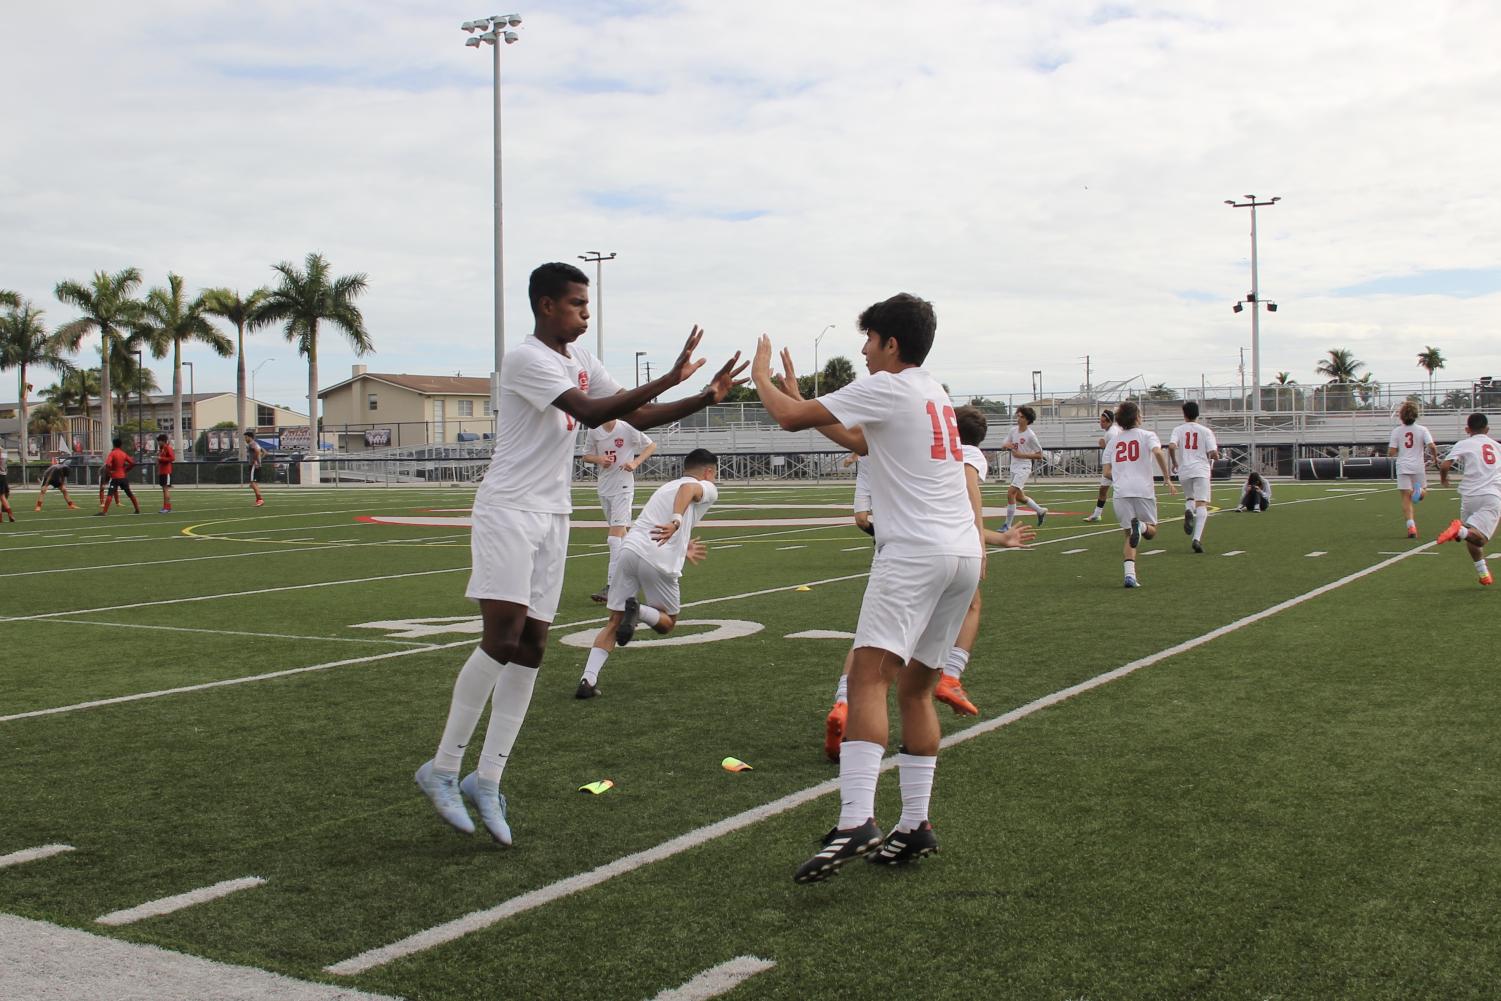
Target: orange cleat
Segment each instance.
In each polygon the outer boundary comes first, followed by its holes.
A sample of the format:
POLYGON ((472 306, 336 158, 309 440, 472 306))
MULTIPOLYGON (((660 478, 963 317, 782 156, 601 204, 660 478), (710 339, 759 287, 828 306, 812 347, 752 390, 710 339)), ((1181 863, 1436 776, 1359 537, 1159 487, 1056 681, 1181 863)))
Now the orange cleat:
POLYGON ((1479 583, 1483 586, 1491 586, 1494 582, 1493 576, 1489 571, 1484 575, 1479 577, 1479 583))
POLYGON ((1409 539, 1415 539, 1419 536, 1416 528, 1409 528, 1406 533, 1406 537, 1409 539))
POLYGON ((1441 532, 1437 537, 1436 542, 1441 544, 1453 541, 1458 538, 1458 534, 1463 525, 1458 519, 1451 521, 1448 527, 1441 532))
POLYGON ((260 498, 257 498, 254 504, 255 507, 260 507, 264 505, 264 500, 260 498))
POLYGON ((947 705, 958 715, 979 715, 979 710, 968 698, 958 678, 948 674, 943 674, 939 681, 933 696, 939 701, 947 705))
POLYGON ((848 714, 848 702, 836 702, 828 714, 826 722, 825 744, 824 749, 827 758, 832 761, 839 761, 841 744, 848 714))

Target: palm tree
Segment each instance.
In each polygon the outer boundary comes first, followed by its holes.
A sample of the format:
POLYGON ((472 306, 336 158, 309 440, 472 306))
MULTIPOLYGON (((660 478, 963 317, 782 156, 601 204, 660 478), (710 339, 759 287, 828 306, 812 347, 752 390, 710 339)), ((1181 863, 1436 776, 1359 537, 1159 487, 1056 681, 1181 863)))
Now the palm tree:
POLYGON ((1430 397, 1434 396, 1434 373, 1445 366, 1445 361, 1440 349, 1430 346, 1425 346, 1424 350, 1417 355, 1417 365, 1428 373, 1430 381, 1430 397))
POLYGON ((64 415, 59 407, 51 403, 44 403, 32 412, 27 428, 29 434, 35 435, 58 434, 66 434, 68 425, 64 415))
POLYGON ((103 437, 107 441, 112 432, 110 366, 123 333, 139 315, 141 305, 131 297, 142 280, 137 268, 126 268, 112 275, 100 270, 96 272, 91 283, 87 285, 71 281, 60 282, 55 289, 55 295, 62 302, 75 306, 84 316, 61 327, 55 334, 65 349, 75 352, 87 334, 97 329, 101 337, 100 397, 103 437))
POLYGON ((262 315, 267 323, 283 323, 285 336, 308 360, 308 391, 310 442, 316 457, 319 445, 319 401, 317 391, 317 343, 320 324, 325 321, 344 332, 360 357, 374 350, 360 311, 353 300, 367 288, 366 274, 360 273, 330 280, 328 262, 320 253, 312 252, 306 256, 303 271, 288 261, 273 266, 280 276, 280 285, 271 290, 262 309, 262 315))
POLYGON ((1178 393, 1164 383, 1159 383, 1148 388, 1146 395, 1146 399, 1160 401, 1169 401, 1178 399, 1178 393))
MULTIPOLYGON (((205 312, 225 319, 236 326, 237 334, 236 346, 237 366, 237 413, 236 426, 239 431, 246 430, 246 370, 244 352, 244 337, 247 329, 253 330, 267 323, 261 312, 270 291, 263 288, 256 289, 247 297, 241 297, 238 291, 225 288, 207 289, 203 294, 205 312)), ((245 459, 245 443, 241 434, 235 434, 240 460, 245 459)))
MULTIPOLYGON (((115 403, 119 406, 121 415, 120 424, 131 422, 129 410, 133 399, 139 409, 144 397, 155 393, 160 389, 153 370, 137 362, 137 358, 132 350, 125 350, 115 354, 111 364, 116 376, 111 387, 115 403)), ((128 342, 122 342, 122 346, 128 346, 128 342)), ((137 414, 138 419, 143 415, 137 414)))
POLYGON ((1366 365, 1354 357, 1352 352, 1347 349, 1330 349, 1328 353, 1328 358, 1319 362, 1316 367, 1316 374, 1326 377, 1330 386, 1340 387, 1340 398, 1345 400, 1347 405, 1353 400, 1350 384, 1356 381, 1356 375, 1366 365))
POLYGON ((1297 385, 1297 381, 1290 378, 1290 372, 1284 371, 1280 371, 1276 373, 1274 381, 1280 385, 1297 385))
POLYGON ((59 407, 65 413, 76 409, 87 418, 90 400, 99 398, 100 390, 100 372, 98 368, 83 369, 73 368, 55 384, 43 390, 42 395, 49 402, 59 407))
POLYGON ((155 358, 163 358, 170 346, 173 355, 174 451, 183 455, 182 346, 184 341, 197 341, 207 345, 222 357, 230 356, 234 347, 233 342, 210 323, 205 314, 206 308, 203 294, 188 300, 183 291, 184 279, 175 273, 169 273, 167 287, 154 287, 144 300, 142 318, 133 325, 133 335, 148 347, 155 358))
POLYGON ((42 311, 37 309, 28 301, 19 301, 17 305, 9 307, 0 316, 0 369, 17 368, 19 384, 19 413, 22 432, 22 463, 30 456, 25 441, 28 426, 29 390, 27 379, 27 368, 48 368, 60 374, 68 372, 72 367, 58 341, 48 334, 42 322, 42 311))
POLYGON ((1361 378, 1355 381, 1355 388, 1359 395, 1363 407, 1369 407, 1378 396, 1382 385, 1374 380, 1371 372, 1366 372, 1361 378))
POLYGON ((0 307, 19 307, 21 300, 19 294, 13 290, 0 289, 0 307))

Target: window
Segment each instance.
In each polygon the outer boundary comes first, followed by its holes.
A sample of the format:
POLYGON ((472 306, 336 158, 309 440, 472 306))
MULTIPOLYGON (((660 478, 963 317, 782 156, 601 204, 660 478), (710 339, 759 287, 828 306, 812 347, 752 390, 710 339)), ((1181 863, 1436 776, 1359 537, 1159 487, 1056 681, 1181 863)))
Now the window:
POLYGON ((489 417, 493 416, 493 412, 491 400, 487 397, 484 401, 483 406, 483 414, 485 417, 489 417))
POLYGON ((274 409, 267 405, 257 404, 256 409, 256 425, 259 427, 273 427, 276 425, 274 409))
POLYGON ((169 416, 161 416, 156 419, 157 426, 159 431, 167 433, 173 432, 175 428, 175 419, 169 416))
POLYGON ((183 429, 184 433, 188 433, 193 430, 192 421, 192 416, 191 411, 186 411, 183 416, 183 429))
POLYGON ((473 417, 473 400, 459 400, 457 406, 457 416, 462 417, 473 417))
POLYGON ((378 411, 378 394, 372 392, 372 393, 367 394, 367 403, 369 411, 378 411))

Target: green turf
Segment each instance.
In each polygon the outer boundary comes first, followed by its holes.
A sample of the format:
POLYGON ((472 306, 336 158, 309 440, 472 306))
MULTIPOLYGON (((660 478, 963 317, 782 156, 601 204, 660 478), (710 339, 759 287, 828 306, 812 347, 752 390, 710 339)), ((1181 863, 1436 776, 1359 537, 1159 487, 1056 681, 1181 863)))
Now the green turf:
MULTIPOLYGON (((831 778, 820 731, 847 642, 784 638, 799 629, 853 629, 870 555, 869 539, 849 527, 704 528, 711 558, 685 573, 683 589, 687 618, 749 620, 762 631, 719 643, 618 651, 590 703, 571 698, 586 653, 558 638, 598 628, 603 531, 576 529, 559 623, 505 784, 518 844, 508 852, 446 830, 411 784, 410 772, 431 754, 470 635, 450 632, 403 641, 359 622, 473 615, 462 594, 469 553, 462 529, 368 525, 357 515, 465 507, 467 490, 272 491, 259 511, 236 491, 179 491, 172 517, 28 511, 0 539, 4 608, 0 716, 390 653, 398 656, 237 685, 0 723, 5 760, 0 854, 53 841, 77 846, 66 856, 0 870, 0 910, 96 931, 98 914, 238 876, 266 876, 265 887, 104 933, 218 959, 415 998, 534 997, 648 998, 738 954, 778 964, 737 988, 734 998, 1481 998, 1493 995, 1501 865, 1494 723, 1501 705, 1487 633, 1497 595, 1480 588, 1456 546, 1412 556, 1332 592, 943 752, 933 807, 942 854, 904 872, 856 865, 828 884, 795 887, 789 876, 838 812, 832 795, 449 943, 347 979, 323 974, 323 966, 579 873, 831 778), (602 797, 577 794, 578 784, 607 776, 618 784, 602 797), (728 754, 756 769, 732 776, 717 765, 728 754)), ((991 556, 982 629, 965 683, 987 719, 1409 551, 1393 491, 1282 487, 1270 513, 1214 517, 1203 557, 1189 553, 1176 502, 1162 495, 1163 532, 1140 559, 1141 591, 1121 589, 1119 531, 1082 522, 1093 488, 1044 486, 1037 493, 1054 511, 1033 550, 991 556)), ((771 490, 726 486, 715 518, 837 516, 845 486, 771 490)), ((1458 508, 1452 492, 1435 491, 1418 512, 1433 532, 1458 508)), ((894 773, 882 777, 879 817, 889 824, 899 811, 894 773)), ((946 733, 971 724, 941 711, 946 733)))

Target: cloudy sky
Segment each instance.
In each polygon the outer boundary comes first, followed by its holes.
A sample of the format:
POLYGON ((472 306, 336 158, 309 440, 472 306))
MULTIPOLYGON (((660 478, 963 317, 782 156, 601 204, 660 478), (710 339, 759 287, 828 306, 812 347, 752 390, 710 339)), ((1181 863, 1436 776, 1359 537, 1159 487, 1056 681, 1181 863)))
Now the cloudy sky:
MULTIPOLYGON (((859 356, 854 317, 868 303, 905 289, 934 300, 941 324, 930 366, 959 394, 1027 392, 1038 369, 1049 393, 1077 388, 1089 354, 1094 379, 1234 384, 1251 322, 1230 305, 1250 290, 1249 213, 1223 203, 1250 193, 1283 201, 1259 214, 1262 293, 1282 306, 1262 322, 1263 378, 1282 368, 1304 383, 1327 348, 1348 347, 1383 381, 1420 380, 1415 353, 1433 344, 1449 359, 1443 377, 1501 376, 1501 207, 1496 170, 1501 161, 1501 9, 1490 0, 1104 3, 1079 0, 936 0, 933 4, 638 2, 522 6, 521 42, 504 49, 507 331, 512 342, 530 330, 524 283, 531 266, 599 250, 620 255, 605 266, 606 364, 628 384, 636 350, 665 365, 693 322, 704 325, 713 362, 768 331, 811 370, 814 336, 831 323, 820 353, 859 356)), ((491 357, 491 51, 466 49, 460 21, 506 10, 390 0, 136 0, 128 5, 77 0, 66 4, 7 4, 0 165, 0 284, 35 299, 55 325, 75 315, 50 295, 56 281, 134 265, 155 285, 177 270, 194 287, 268 283, 271 263, 322 250, 338 273, 368 273, 363 309, 376 347, 372 371, 486 374, 491 357)), ((295 403, 305 392, 305 366, 277 332, 262 331, 246 347, 262 399, 295 403)), ((233 365, 194 349, 199 389, 233 389, 233 365)), ((331 332, 319 351, 325 385, 347 376, 353 354, 331 332)))

